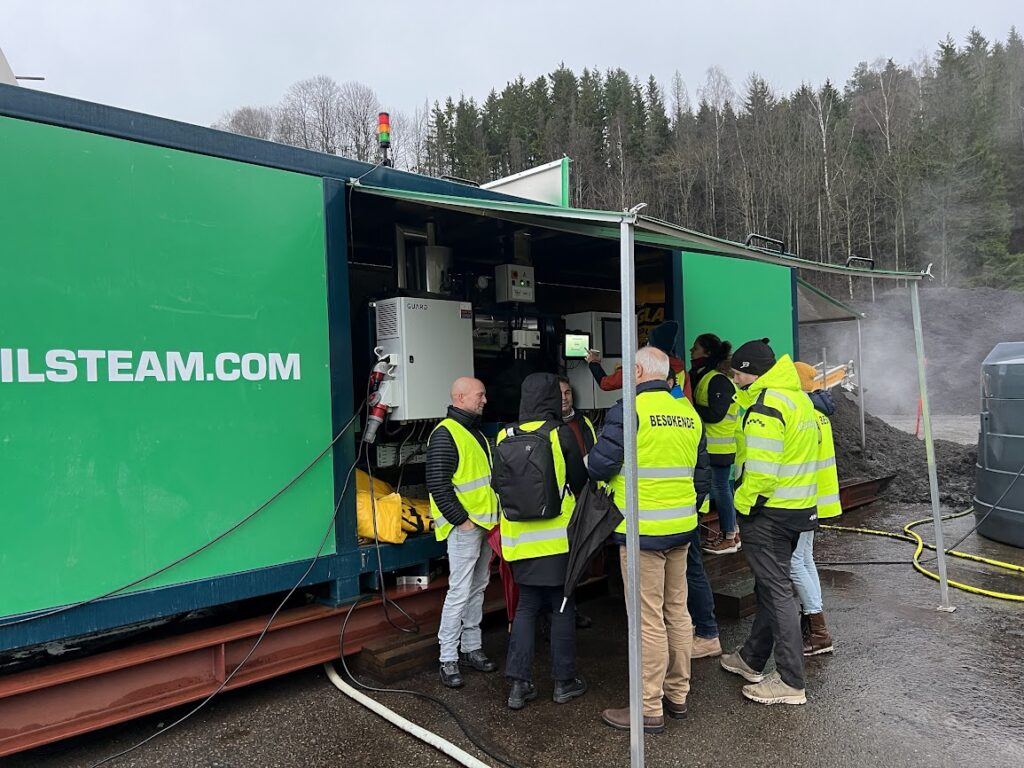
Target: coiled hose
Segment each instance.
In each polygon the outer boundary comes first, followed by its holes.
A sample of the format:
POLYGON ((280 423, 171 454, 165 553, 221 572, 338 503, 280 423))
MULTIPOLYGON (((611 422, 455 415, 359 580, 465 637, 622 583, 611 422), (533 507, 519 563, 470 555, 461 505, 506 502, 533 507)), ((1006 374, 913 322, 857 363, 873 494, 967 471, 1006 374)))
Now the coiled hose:
MULTIPOLYGON (((919 526, 933 521, 928 517, 907 523, 903 528, 903 533, 860 527, 844 526, 821 524, 820 529, 880 536, 914 543, 916 547, 911 563, 918 572, 934 580, 939 581, 938 574, 924 567, 919 558, 925 549, 937 551, 935 545, 926 542, 914 529, 919 526)), ((963 591, 997 599, 1024 603, 1024 594, 1008 593, 985 589, 947 578, 948 585, 963 591)), ((1024 566, 1005 562, 949 548, 946 554, 957 558, 985 564, 1003 570, 1024 574, 1024 566)), ((954 520, 970 514, 975 510, 971 507, 963 511, 940 519, 943 521, 954 520)))

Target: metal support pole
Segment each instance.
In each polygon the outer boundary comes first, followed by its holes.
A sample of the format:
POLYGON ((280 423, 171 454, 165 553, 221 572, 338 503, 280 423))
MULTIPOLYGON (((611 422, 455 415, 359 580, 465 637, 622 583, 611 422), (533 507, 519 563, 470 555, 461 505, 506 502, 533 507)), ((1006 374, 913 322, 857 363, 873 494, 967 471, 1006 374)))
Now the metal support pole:
POLYGON ((865 389, 863 369, 862 340, 862 329, 860 319, 857 319, 857 347, 856 368, 858 388, 858 398, 860 429, 860 439, 862 454, 866 449, 865 405, 865 389))
POLYGON ((637 339, 637 327, 635 303, 634 242, 634 227, 632 217, 624 218, 620 226, 621 349, 622 353, 624 456, 622 470, 625 480, 625 499, 618 502, 626 520, 627 560, 627 576, 625 590, 628 619, 629 678, 630 704, 630 768, 644 768, 643 689, 640 629, 640 588, 638 510, 637 424, 635 366, 637 339))
POLYGON ((925 361, 922 326, 917 281, 910 281, 911 299, 915 339, 921 406, 928 470, 931 502, 935 531, 935 541, 938 565, 941 603, 939 610, 950 612, 956 610, 950 603, 941 515, 939 507, 939 496, 935 453, 930 418, 930 410, 926 380, 925 361))

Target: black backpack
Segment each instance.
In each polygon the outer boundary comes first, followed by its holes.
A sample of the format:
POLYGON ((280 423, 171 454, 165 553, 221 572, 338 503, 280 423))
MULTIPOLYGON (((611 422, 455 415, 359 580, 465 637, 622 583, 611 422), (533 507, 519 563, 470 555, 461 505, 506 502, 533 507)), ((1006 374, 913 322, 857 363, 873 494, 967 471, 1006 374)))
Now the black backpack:
POLYGON ((560 487, 557 481, 550 435, 558 425, 549 421, 534 431, 524 431, 515 425, 505 428, 506 437, 496 446, 492 476, 492 487, 498 496, 504 517, 513 522, 540 519, 551 519, 561 514, 561 505, 567 486, 560 487))

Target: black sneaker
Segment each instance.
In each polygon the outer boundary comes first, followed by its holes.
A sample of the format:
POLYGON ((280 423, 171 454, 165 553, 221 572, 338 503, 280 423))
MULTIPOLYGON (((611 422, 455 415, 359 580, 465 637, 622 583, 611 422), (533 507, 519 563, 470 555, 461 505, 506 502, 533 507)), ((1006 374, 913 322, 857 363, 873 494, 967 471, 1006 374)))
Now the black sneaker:
POLYGON ((488 658, 482 649, 478 649, 467 653, 460 653, 460 662, 478 671, 487 673, 496 671, 499 667, 496 663, 488 658))
POLYGON ((570 680, 556 682, 552 698, 555 703, 563 704, 581 696, 587 691, 587 685, 585 681, 579 678, 575 678, 570 680))
POLYGON ((515 710, 519 710, 525 707, 528 702, 537 698, 537 692, 533 683, 519 680, 513 680, 507 702, 509 708, 515 710))
POLYGON ((440 664, 440 679, 442 684, 446 687, 455 689, 463 687, 464 681, 459 666, 458 662, 445 662, 440 664))

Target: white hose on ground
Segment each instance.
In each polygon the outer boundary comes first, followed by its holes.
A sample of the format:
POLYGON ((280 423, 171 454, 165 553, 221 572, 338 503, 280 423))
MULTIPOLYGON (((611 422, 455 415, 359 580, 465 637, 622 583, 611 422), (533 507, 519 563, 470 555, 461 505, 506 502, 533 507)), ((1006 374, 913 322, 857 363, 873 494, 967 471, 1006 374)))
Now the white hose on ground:
POLYGON ((324 669, 331 682, 340 690, 354 700, 401 729, 418 739, 437 749, 468 768, 492 768, 488 765, 444 738, 410 721, 366 695, 344 681, 331 663, 324 663, 324 669))

